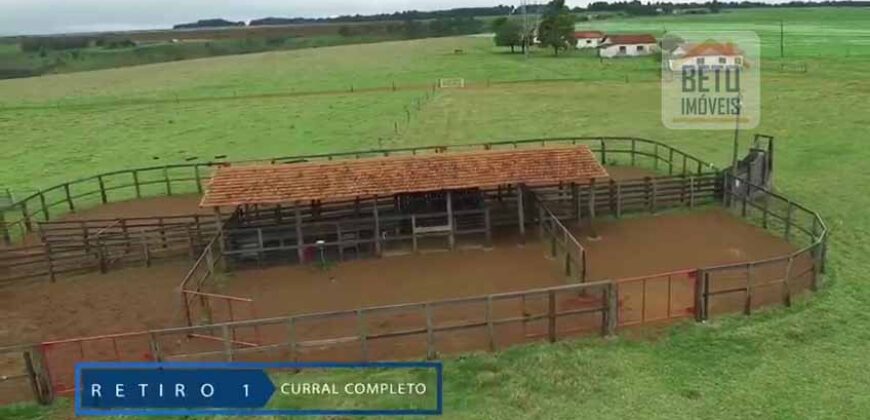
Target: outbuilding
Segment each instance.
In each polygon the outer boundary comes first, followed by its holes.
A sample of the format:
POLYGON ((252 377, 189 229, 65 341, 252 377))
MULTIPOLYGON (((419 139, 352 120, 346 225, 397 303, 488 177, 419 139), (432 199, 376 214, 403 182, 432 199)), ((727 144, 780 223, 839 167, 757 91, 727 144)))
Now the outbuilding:
POLYGON ((648 34, 632 34, 628 35, 607 35, 604 39, 603 43, 598 47, 599 56, 605 58, 643 56, 654 54, 658 51, 658 46, 656 38, 652 35, 648 34))

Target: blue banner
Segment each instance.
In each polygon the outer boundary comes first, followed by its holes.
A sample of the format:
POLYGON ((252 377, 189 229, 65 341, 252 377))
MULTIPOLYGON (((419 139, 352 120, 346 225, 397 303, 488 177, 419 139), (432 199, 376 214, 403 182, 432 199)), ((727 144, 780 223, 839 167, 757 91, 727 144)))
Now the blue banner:
POLYGON ((308 363, 137 363, 93 362, 76 365, 76 384, 75 407, 77 415, 326 415, 440 415, 443 410, 443 367, 437 362, 308 363), (406 370, 393 377, 375 374, 370 381, 366 375, 329 375, 330 369, 373 370, 406 370))

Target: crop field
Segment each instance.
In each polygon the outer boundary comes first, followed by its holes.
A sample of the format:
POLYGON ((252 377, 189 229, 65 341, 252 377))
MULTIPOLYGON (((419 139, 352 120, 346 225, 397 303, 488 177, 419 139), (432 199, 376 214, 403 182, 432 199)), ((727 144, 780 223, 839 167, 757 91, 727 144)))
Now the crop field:
MULTIPOLYGON (((722 166, 729 164, 733 131, 670 131, 661 125, 659 63, 650 58, 603 61, 579 52, 554 58, 549 50, 534 51, 528 59, 495 48, 488 37, 474 36, 294 50, 194 60, 0 82, 0 190, 9 187, 17 197, 68 180, 106 171, 210 159, 223 154, 228 160, 385 147, 464 143, 558 136, 637 136, 660 140, 722 166), (433 89, 438 78, 463 77, 469 85, 463 89, 433 89)), ((742 10, 712 15, 608 20, 578 24, 578 28, 661 34, 665 30, 720 29, 757 31, 763 42, 761 125, 753 131, 777 137, 775 188, 821 213, 833 229, 826 282, 821 291, 787 309, 772 309, 750 317, 728 316, 703 324, 687 323, 648 334, 525 346, 498 353, 463 356, 445 361, 445 418, 772 418, 864 418, 870 410, 870 317, 866 309, 870 301, 870 217, 867 128, 870 123, 870 8, 830 9, 742 10), (784 57, 780 57, 780 19, 785 24, 784 57)), ((64 418, 70 411, 67 401, 48 408, 25 405, 0 408, 0 417, 13 419, 64 418)), ((745 150, 752 132, 742 132, 741 145, 745 150)))

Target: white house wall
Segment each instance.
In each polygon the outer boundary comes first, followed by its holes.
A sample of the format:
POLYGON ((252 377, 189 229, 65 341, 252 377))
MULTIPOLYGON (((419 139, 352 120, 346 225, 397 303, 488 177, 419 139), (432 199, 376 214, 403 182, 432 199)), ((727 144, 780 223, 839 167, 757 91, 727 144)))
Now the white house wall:
POLYGON ((621 57, 644 56, 656 53, 658 49, 656 44, 653 43, 649 44, 628 44, 612 45, 599 48, 599 56, 606 58, 621 57), (620 47, 625 47, 625 52, 620 52, 620 47), (639 46, 643 47, 642 51, 638 51, 639 46))

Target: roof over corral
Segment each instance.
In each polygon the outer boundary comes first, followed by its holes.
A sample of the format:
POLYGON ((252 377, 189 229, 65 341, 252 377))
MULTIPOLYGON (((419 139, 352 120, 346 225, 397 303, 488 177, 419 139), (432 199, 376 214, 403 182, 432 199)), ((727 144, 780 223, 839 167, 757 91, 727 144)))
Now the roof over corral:
POLYGON ((653 35, 649 34, 630 34, 626 35, 608 35, 605 43, 608 45, 645 44, 653 44, 658 43, 656 39, 653 35))
POLYGON ((228 166, 218 168, 212 178, 200 205, 204 207, 303 202, 313 200, 330 201, 407 193, 487 187, 510 184, 542 185, 563 182, 584 182, 594 178, 606 178, 608 174, 587 146, 574 147, 483 151, 371 158, 323 162, 273 165, 228 166))

